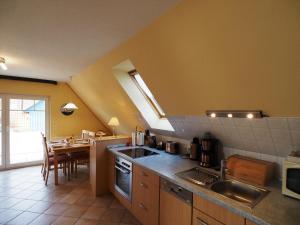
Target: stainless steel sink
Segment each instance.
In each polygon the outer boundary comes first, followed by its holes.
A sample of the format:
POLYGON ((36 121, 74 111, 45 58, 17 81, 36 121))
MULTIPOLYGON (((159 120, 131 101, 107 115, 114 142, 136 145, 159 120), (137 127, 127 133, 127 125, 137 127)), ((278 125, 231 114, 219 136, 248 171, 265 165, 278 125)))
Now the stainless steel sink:
POLYGON ((227 197, 252 208, 261 200, 266 196, 269 191, 265 189, 246 184, 238 181, 232 180, 226 180, 222 181, 218 181, 211 185, 210 189, 215 192, 227 197))

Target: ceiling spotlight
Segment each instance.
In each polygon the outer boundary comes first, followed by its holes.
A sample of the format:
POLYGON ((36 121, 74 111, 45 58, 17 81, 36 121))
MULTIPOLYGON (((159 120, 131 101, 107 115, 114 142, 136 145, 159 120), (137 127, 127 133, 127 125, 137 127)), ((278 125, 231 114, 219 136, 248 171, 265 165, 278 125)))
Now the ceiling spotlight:
POLYGON ((250 119, 251 119, 255 116, 251 113, 249 113, 248 115, 247 113, 247 118, 250 119))
POLYGON ((246 118, 250 119, 255 118, 262 118, 268 116, 265 114, 260 110, 207 110, 205 114, 209 117, 217 117, 236 118, 246 118))
POLYGON ((212 113, 211 112, 210 117, 215 118, 216 117, 216 113, 212 113))
POLYGON ((2 57, 0 57, 0 66, 3 70, 7 70, 8 69, 5 63, 5 59, 2 57))

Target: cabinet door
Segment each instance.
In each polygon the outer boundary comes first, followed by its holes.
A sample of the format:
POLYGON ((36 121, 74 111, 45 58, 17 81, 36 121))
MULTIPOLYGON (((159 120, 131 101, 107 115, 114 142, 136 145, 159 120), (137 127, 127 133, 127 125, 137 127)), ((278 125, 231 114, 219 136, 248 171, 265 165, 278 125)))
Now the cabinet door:
POLYGON ((178 199, 173 195, 163 190, 160 190, 160 225, 191 225, 192 210, 192 206, 178 199))
POLYGON ((197 195, 193 195, 194 208, 195 208, 208 215, 226 225, 244 225, 245 223, 245 218, 233 213, 226 209, 207 200, 197 195))
POLYGON ((113 193, 115 192, 115 186, 114 188, 115 182, 115 172, 114 168, 115 164, 115 158, 114 154, 113 154, 109 152, 108 155, 108 168, 109 166, 108 170, 109 174, 108 181, 109 188, 108 186, 110 192, 113 193))

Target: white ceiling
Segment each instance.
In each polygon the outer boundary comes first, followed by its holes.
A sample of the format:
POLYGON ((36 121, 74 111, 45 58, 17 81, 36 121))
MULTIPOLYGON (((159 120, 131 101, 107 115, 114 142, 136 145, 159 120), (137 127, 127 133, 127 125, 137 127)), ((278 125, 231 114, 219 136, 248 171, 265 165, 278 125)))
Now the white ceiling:
POLYGON ((8 70, 6 71, 0 70, 0 74, 66 81, 73 75, 77 74, 83 69, 94 62, 106 53, 123 42, 153 21, 157 17, 164 13, 167 9, 179 2, 181 0, 0 0, 0 56, 5 57, 7 62, 8 70))

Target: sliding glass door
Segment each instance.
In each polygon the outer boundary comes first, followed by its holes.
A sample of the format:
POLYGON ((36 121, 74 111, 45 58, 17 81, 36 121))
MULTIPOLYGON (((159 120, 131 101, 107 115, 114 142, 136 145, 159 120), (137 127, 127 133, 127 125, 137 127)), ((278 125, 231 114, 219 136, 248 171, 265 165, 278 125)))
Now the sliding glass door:
POLYGON ((17 96, 5 95, 3 99, 2 110, 5 116, 4 122, 6 129, 4 133, 4 138, 5 142, 2 154, 5 155, 4 159, 2 163, 5 168, 23 166, 33 164, 42 161, 43 157, 43 149, 41 143, 41 133, 45 134, 47 133, 48 115, 47 98, 42 97, 22 96, 17 96))

